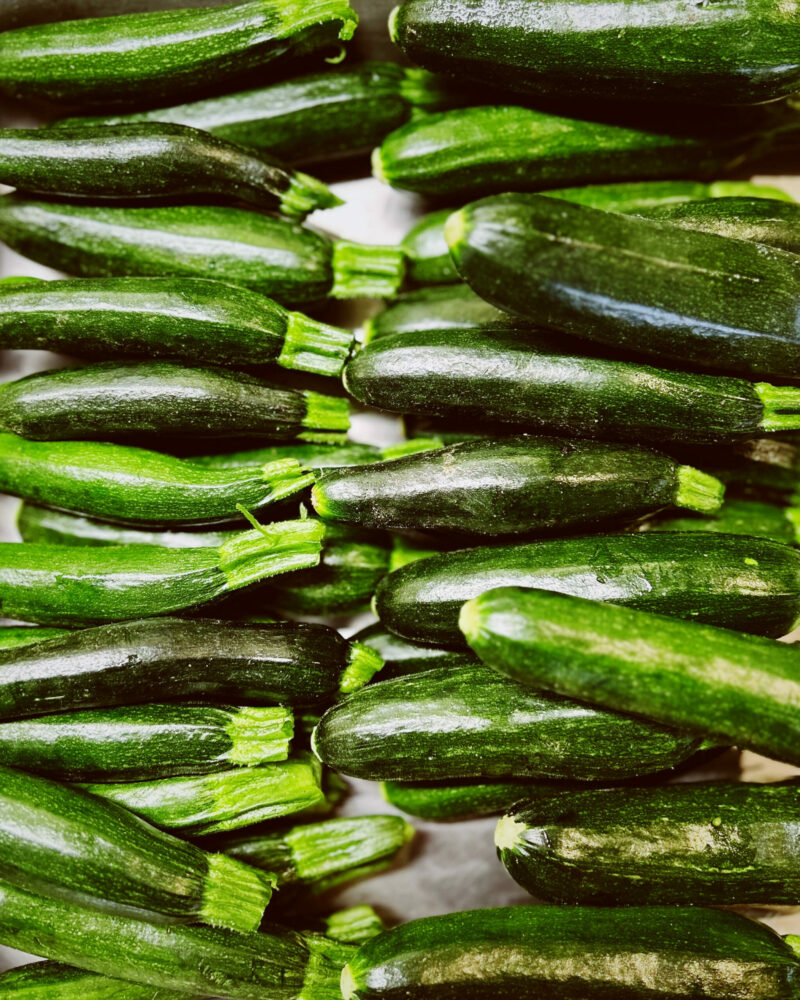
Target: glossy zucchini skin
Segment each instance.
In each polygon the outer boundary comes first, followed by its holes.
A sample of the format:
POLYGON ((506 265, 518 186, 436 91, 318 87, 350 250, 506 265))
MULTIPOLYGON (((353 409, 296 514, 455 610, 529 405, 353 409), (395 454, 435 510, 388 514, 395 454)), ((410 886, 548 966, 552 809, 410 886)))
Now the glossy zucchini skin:
POLYGON ((299 313, 291 312, 267 297, 227 283, 199 278, 118 277, 73 279, 0 286, 0 344, 3 348, 44 349, 94 359, 160 358, 192 364, 201 356, 205 364, 263 370, 274 366, 338 376, 354 342, 351 333, 316 321, 299 313))
POLYGON ((377 588, 373 606, 385 627, 412 641, 448 646, 461 643, 457 622, 461 604, 483 592, 501 586, 538 587, 621 604, 648 611, 779 638, 792 630, 800 612, 800 554, 791 547, 763 539, 721 534, 708 537, 700 533, 656 532, 542 540, 530 543, 469 549, 430 557, 390 573, 377 588))
POLYGON ((529 796, 533 787, 542 787, 537 783, 523 779, 489 782, 475 779, 471 781, 447 782, 436 781, 420 782, 386 781, 381 786, 382 794, 389 804, 412 816, 431 821, 457 821, 485 816, 497 815, 529 796))
POLYGON ((252 0, 204 10, 192 9, 148 12, 37 25, 5 33, 0 41, 0 92, 11 98, 44 100, 80 106, 144 105, 169 98, 188 97, 208 92, 209 87, 234 86, 245 74, 281 57, 301 55, 352 37, 358 18, 343 0, 314 0, 310 3, 252 0))
POLYGON ((397 334, 409 334, 434 331, 452 331, 457 334, 460 330, 532 329, 532 325, 518 317, 503 312, 482 299, 464 283, 426 287, 401 295, 365 323, 365 343, 397 334))
POLYGON ((788 507, 751 499, 732 499, 724 502, 722 508, 715 514, 707 516, 690 516, 666 515, 647 522, 642 526, 642 530, 653 531, 679 531, 720 532, 763 537, 790 545, 800 544, 800 520, 796 507, 788 507))
POLYGON ((387 629, 380 621, 364 628, 354 635, 353 639, 373 649, 381 658, 384 664, 381 670, 380 679, 384 680, 403 675, 416 673, 442 667, 457 668, 476 665, 478 661, 471 652, 424 645, 407 641, 387 629))
POLYGON ((372 61, 353 66, 344 66, 282 80, 263 87, 154 110, 88 118, 72 118, 58 124, 66 127, 79 124, 117 124, 148 121, 171 122, 201 129, 225 140, 264 152, 288 162, 306 164, 362 154, 377 146, 385 136, 421 111, 434 111, 461 102, 458 85, 419 69, 402 67, 393 63, 372 61))
POLYGON ((350 423, 345 400, 308 391, 286 388, 243 373, 219 369, 186 367, 168 362, 101 362, 82 367, 47 371, 4 384, 0 390, 0 426, 31 440, 143 439, 195 438, 201 428, 204 440, 264 437, 281 440, 340 440, 350 423))
MULTIPOLYGON (((0 30, 4 31, 23 26, 58 21, 75 20, 87 17, 104 17, 118 14, 160 9, 171 9, 181 6, 182 0, 32 0, 6 0, 0 13, 0 30)), ((193 7, 215 6, 217 0, 193 0, 193 7)))
POLYGON ((677 765, 696 750, 700 741, 668 729, 616 713, 603 712, 586 705, 533 692, 478 665, 459 669, 439 668, 370 685, 337 703, 322 716, 311 741, 314 751, 324 763, 347 775, 374 780, 422 781, 473 778, 529 777, 583 781, 609 780, 647 774, 677 765))
POLYGON ((790 946, 770 929, 735 913, 692 907, 613 908, 520 906, 477 910, 413 920, 366 942, 343 970, 343 1000, 394 1000, 402 995, 412 1000, 497 997, 536 1000, 540 997, 633 1000, 754 1000, 796 1000, 798 959, 790 946))
POLYGON ((723 488, 714 478, 679 464, 666 456, 640 447, 543 437, 521 436, 470 441, 386 462, 323 473, 312 488, 312 504, 323 520, 352 522, 370 528, 436 530, 466 535, 495 537, 570 529, 596 523, 630 520, 666 506, 702 507, 712 512, 721 504, 723 488))
POLYGON ((361 403, 394 412, 437 416, 462 421, 468 427, 499 422, 519 431, 544 429, 569 436, 602 437, 618 441, 712 443, 759 435, 763 429, 800 424, 800 395, 791 388, 779 388, 727 376, 678 371, 584 353, 583 345, 566 344, 562 334, 503 330, 427 331, 382 337, 357 353, 344 369, 344 383, 349 393, 361 403))
POLYGON ((484 592, 464 605, 458 623, 472 649, 483 662, 523 684, 632 713, 689 732, 707 734, 719 745, 736 745, 788 763, 800 763, 798 705, 800 701, 800 652, 790 644, 696 622, 689 622, 561 593, 505 586, 484 592))
POLYGON ((760 245, 547 198, 523 194, 498 196, 473 203, 448 220, 446 234, 458 271, 477 293, 499 307, 569 334, 688 365, 739 372, 748 376, 796 378, 800 373, 800 342, 794 332, 800 307, 800 273, 795 255, 776 250, 767 252, 760 245))
POLYGON ((514 880, 539 898, 560 903, 602 905, 675 905, 796 904, 800 894, 796 840, 792 833, 798 821, 797 785, 793 783, 695 782, 664 787, 584 790, 550 796, 534 802, 521 801, 501 820, 497 830, 498 855, 514 880))
POLYGON ((0 986, 10 999, 19 1000, 180 1000, 187 995, 176 991, 156 990, 149 986, 114 979, 61 963, 43 960, 12 968, 0 975, 0 986))
POLYGON ((359 643, 350 643, 327 625, 293 623, 249 624, 211 619, 152 618, 81 630, 29 646, 0 650, 0 718, 8 719, 118 705, 133 705, 174 698, 198 701, 266 705, 312 706, 324 704, 366 682, 380 666, 380 657, 359 643))

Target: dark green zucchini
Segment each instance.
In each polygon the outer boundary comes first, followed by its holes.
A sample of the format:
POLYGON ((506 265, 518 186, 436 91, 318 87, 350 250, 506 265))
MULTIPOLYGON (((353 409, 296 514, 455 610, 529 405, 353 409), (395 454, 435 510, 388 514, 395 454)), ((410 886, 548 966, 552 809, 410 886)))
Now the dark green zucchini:
POLYGON ((465 284, 453 284, 424 288, 404 294, 393 301, 364 324, 364 338, 366 345, 378 339, 396 334, 411 334, 419 332, 440 331, 515 329, 531 329, 531 324, 502 312, 481 298, 465 284))
POLYGON ((323 528, 319 522, 310 519, 259 526, 257 530, 238 533, 218 547, 182 549, 138 545, 99 547, 0 542, 0 611, 4 617, 41 624, 75 627, 172 613, 210 603, 227 594, 273 575, 313 566, 319 562, 323 528))
POLYGON ((472 649, 485 664, 522 683, 678 727, 681 731, 710 735, 717 744, 738 746, 787 763, 800 764, 800 650, 796 646, 697 622, 689 622, 566 594, 511 586, 486 591, 463 606, 458 623, 472 649))
POLYGON ((73 788, 2 766, 2 808, 0 812, 0 877, 16 886, 66 904, 157 923, 204 922, 245 932, 257 930, 275 884, 274 874, 262 876, 239 862, 222 855, 210 855, 140 822, 124 810, 73 788))
POLYGON ((413 816, 432 821, 454 821, 499 814, 517 802, 528 797, 532 787, 540 787, 531 780, 521 779, 489 782, 476 779, 471 781, 449 782, 434 781, 418 782, 386 781, 381 786, 382 794, 389 804, 413 816))
POLYGON ((538 898, 561 903, 644 905, 729 905, 744 904, 797 905, 800 895, 797 839, 794 835, 800 816, 797 784, 750 784, 742 782, 690 783, 663 787, 587 790, 556 794, 534 802, 521 802, 499 821, 495 837, 499 857, 514 879, 538 898))
POLYGON ((276 439, 334 443, 344 441, 349 424, 349 409, 346 399, 280 386, 246 374, 219 369, 183 367, 169 362, 146 361, 125 363, 103 362, 82 367, 46 371, 0 385, 0 427, 34 440, 66 440, 166 438, 194 438, 201 432, 204 440, 264 437, 276 439))
POLYGON ((410 642, 393 633, 378 622, 364 628, 353 636, 353 640, 367 646, 376 652, 383 662, 380 675, 381 680, 403 675, 416 673, 440 667, 457 668, 474 665, 479 661, 469 652, 428 646, 410 642))
POLYGON ((739 378, 650 367, 639 362, 618 360, 587 353, 581 344, 566 343, 562 334, 508 330, 458 332, 446 330, 403 334, 380 338, 356 354, 344 370, 345 387, 358 402, 395 412, 430 415, 460 420, 465 427, 490 425, 494 421, 522 430, 546 429, 567 435, 650 442, 714 443, 800 427, 800 389, 746 381, 739 378))
POLYGON ((800 488, 800 449, 792 442, 774 437, 761 437, 736 443, 728 452, 704 450, 704 454, 695 453, 694 457, 702 461, 703 467, 714 471, 730 488, 735 495, 768 499, 782 504, 795 502, 800 488))
POLYGON ((661 516, 642 525, 642 530, 653 531, 706 531, 757 536, 792 545, 800 544, 800 510, 796 507, 787 507, 750 499, 734 499, 725 501, 721 509, 711 516, 687 516, 669 515, 661 516))
POLYGON ((192 457, 193 462, 209 467, 218 468, 240 468, 246 466, 259 465, 286 458, 296 459, 304 468, 315 470, 366 464, 380 460, 383 453, 376 446, 349 441, 339 445, 298 442, 266 446, 247 450, 192 457))
POLYGON ((56 638, 60 638, 71 633, 66 629, 6 625, 8 626, 0 626, 0 650, 15 649, 56 638))
POLYGON ((188 104, 131 113, 85 118, 72 118, 56 124, 63 127, 84 124, 120 124, 130 122, 171 122, 201 129, 226 140, 270 154, 291 163, 328 163, 331 159, 369 152, 390 132, 423 111, 436 111, 462 102, 462 87, 420 69, 402 67, 393 63, 372 61, 356 66, 347 65, 271 83, 267 87, 208 98, 188 104))
POLYGON ((121 277, 72 279, 25 284, 0 284, 0 348, 45 349, 90 358, 164 358, 193 364, 200 356, 205 364, 235 367, 278 367, 338 377, 354 343, 351 332, 316 321, 298 312, 291 312, 264 296, 230 284, 198 278, 121 277))
POLYGON ((219 833, 302 812, 325 803, 319 762, 308 754, 300 754, 285 761, 270 763, 255 767, 235 768, 204 775, 186 776, 122 783, 89 783, 82 786, 91 793, 125 808, 159 827, 180 831, 182 837, 219 833))
POLYGON ((695 907, 612 908, 519 906, 477 910, 413 920, 364 943, 342 972, 343 1000, 390 1000, 402 996, 410 1000, 482 1000, 491 996, 508 1000, 538 1000, 544 996, 568 1000, 758 1000, 796 1000, 799 961, 795 950, 800 946, 793 938, 783 941, 772 929, 734 913, 695 907))
POLYGON ((796 314, 800 305, 800 262, 795 255, 737 239, 686 229, 667 223, 606 212, 545 197, 520 194, 489 198, 472 204, 449 218, 445 234, 459 272, 477 293, 501 308, 561 331, 619 348, 670 359, 677 364, 735 371, 752 376, 797 378, 800 374, 800 339, 795 332, 796 314))
POLYGON ((322 762, 346 775, 374 780, 426 781, 455 779, 529 777, 583 781, 610 780, 655 772, 678 765, 696 750, 701 741, 654 724, 549 695, 541 696, 478 665, 457 670, 438 668, 373 684, 341 700, 324 714, 312 736, 312 747, 322 762))
POLYGON ((36 503, 123 524, 140 525, 200 525, 241 520, 241 506, 256 513, 314 483, 314 473, 305 473, 294 459, 283 459, 258 467, 227 469, 204 468, 186 460, 134 447, 103 442, 65 441, 30 441, 13 434, 0 432, 0 491, 36 503))
POLYGON ((327 702, 368 682, 381 665, 380 655, 360 642, 348 642, 330 627, 318 624, 279 623, 258 625, 208 619, 153 618, 86 629, 24 647, 0 651, 0 718, 7 719, 117 705, 130 705, 175 698, 263 705, 276 704, 309 706, 327 702))
MULTIPOLYGON (((162 927, 131 918, 89 911, 81 906, 43 898, 3 882, 0 886, 0 942, 97 973, 149 985, 149 993, 131 995, 138 1000, 161 1000, 163 988, 194 999, 219 995, 234 1000, 329 1000, 337 994, 340 966, 354 950, 314 935, 305 936, 276 925, 264 924, 261 931, 245 934, 201 925, 162 927)), ((124 981, 117 992, 98 995, 126 998, 124 981)), ((168 992, 163 1000, 174 1000, 174 993, 168 992)))
POLYGON ((467 535, 499 536, 568 529, 604 521, 631 520, 668 505, 712 513, 720 508, 724 488, 718 480, 688 466, 681 466, 667 456, 638 447, 543 437, 521 436, 470 441, 366 466, 324 472, 312 489, 312 503, 318 515, 325 520, 352 522, 368 528, 437 530, 467 535))
POLYGON ((321 182, 281 163, 194 128, 170 123, 149 122, 107 126, 79 125, 56 129, 0 129, 0 181, 20 191, 42 195, 87 199, 96 202, 123 200, 135 201, 155 199, 180 200, 203 195, 225 201, 241 201, 300 220, 316 209, 330 208, 343 203, 321 182))
POLYGON ((0 763, 63 781, 125 781, 208 773, 236 766, 247 767, 287 758, 293 734, 293 716, 287 709, 176 704, 151 704, 95 709, 4 722, 0 724, 0 763))
POLYGON ((392 815, 367 815, 338 818, 288 827, 271 832, 242 834, 222 837, 214 841, 214 848, 250 866, 275 874, 278 887, 304 886, 318 895, 348 881, 383 870, 392 864, 397 854, 414 837, 414 829, 400 817, 392 815))
POLYGON ((168 990, 155 990, 150 986, 113 979, 72 966, 56 962, 43 960, 16 967, 0 974, 0 989, 9 1000, 187 1000, 187 993, 168 990))
POLYGON ((538 587, 622 604, 648 611, 776 637, 790 633, 800 614, 800 551, 768 540, 735 535, 665 532, 541 540, 537 542, 462 550, 418 561, 389 574, 376 589, 374 608, 386 627, 412 641, 452 646, 462 640, 457 624, 461 604, 484 591, 503 586, 538 587))
POLYGON ((155 276, 211 278, 252 289, 290 306, 326 298, 379 297, 393 295, 403 282, 404 256, 400 248, 362 244, 333 239, 297 224, 262 213, 229 206, 207 205, 178 205, 151 207, 104 206, 36 201, 15 194, 0 198, 0 239, 23 256, 78 277, 155 276))
POLYGON ((311 0, 305 3, 270 0, 252 0, 209 9, 185 9, 139 13, 35 25, 0 35, 0 94, 21 99, 40 99, 80 106, 146 105, 162 100, 189 97, 233 86, 249 72, 262 70, 272 60, 305 54, 351 38, 359 18, 344 0, 311 0))

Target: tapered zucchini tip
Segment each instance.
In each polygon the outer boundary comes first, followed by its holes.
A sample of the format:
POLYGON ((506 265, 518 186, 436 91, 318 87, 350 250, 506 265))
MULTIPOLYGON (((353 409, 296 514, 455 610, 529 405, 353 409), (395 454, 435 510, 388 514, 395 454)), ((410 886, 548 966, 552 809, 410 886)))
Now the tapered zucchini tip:
POLYGON ((677 506, 703 513, 716 513, 721 507, 723 502, 725 490, 723 483, 714 477, 690 466, 679 466, 677 473, 678 487, 675 500, 677 506))
POLYGON ((257 932, 277 881, 274 874, 257 870, 223 854, 209 855, 209 865, 205 891, 199 920, 212 926, 225 927, 242 933, 257 932))

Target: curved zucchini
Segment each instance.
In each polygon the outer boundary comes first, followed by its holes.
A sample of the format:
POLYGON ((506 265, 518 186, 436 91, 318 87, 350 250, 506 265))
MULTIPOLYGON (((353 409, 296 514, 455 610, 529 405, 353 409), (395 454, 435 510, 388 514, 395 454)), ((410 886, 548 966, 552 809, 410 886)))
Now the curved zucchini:
POLYGON ((86 629, 22 648, 11 648, 0 652, 0 718, 6 719, 118 705, 131 705, 176 698, 264 705, 275 704, 309 706, 327 702, 368 682, 381 665, 380 656, 360 642, 349 642, 326 625, 288 623, 248 624, 210 619, 153 618, 86 629))
POLYGON ((719 511, 712 515, 704 516, 686 516, 670 515, 659 517, 642 525, 640 530, 653 531, 704 531, 757 536, 792 545, 800 545, 800 510, 796 507, 787 507, 750 499, 734 499, 725 501, 719 511))
POLYGON ((168 98, 187 97, 208 92, 209 88, 232 87, 246 75, 281 57, 302 55, 351 38, 359 19, 344 0, 279 0, 252 0, 208 9, 180 9, 57 22, 17 29, 0 35, 0 93, 20 99, 46 100, 79 106, 144 105, 168 98))
POLYGON ((163 358, 192 364, 200 356, 209 365, 262 368, 272 366, 338 377, 354 343, 351 332, 319 322, 301 313, 289 311, 265 296, 222 282, 198 278, 121 277, 72 279, 17 285, 0 285, 0 344, 3 348, 44 349, 90 358, 163 358))
POLYGON ((557 697, 535 693, 478 665, 459 669, 440 668, 373 684, 343 699, 325 713, 313 733, 312 747, 322 762, 347 775, 374 780, 426 781, 451 779, 529 777, 583 781, 609 780, 641 775, 673 767, 690 756, 701 742, 660 726, 557 697))
POLYGON ((342 972, 343 1000, 388 1000, 401 994, 411 1000, 448 999, 477 1000, 491 995, 533 1000, 546 996, 595 1000, 613 996, 617 1000, 693 1000, 700 997, 722 1000, 795 1000, 799 962, 792 945, 782 940, 773 930, 740 915, 713 909, 661 907, 617 908, 519 906, 477 910, 413 920, 364 943, 342 972))
POLYGON ((662 445, 667 441, 713 443, 800 427, 800 389, 737 378, 650 367, 641 363, 584 354, 581 345, 566 344, 563 334, 507 330, 454 332, 446 330, 403 334, 380 338, 356 354, 343 371, 348 392, 361 403, 395 412, 457 418, 469 427, 479 421, 482 427, 495 421, 520 430, 546 429, 570 436, 601 437, 662 445))
POLYGON ((34 374, 0 386, 0 426, 33 440, 85 440, 110 438, 175 437, 195 438, 201 428, 204 440, 263 436, 281 440, 297 439, 334 444, 344 440, 349 423, 349 408, 346 400, 309 391, 286 388, 246 374, 219 369, 185 367, 167 362, 144 361, 127 363, 107 362, 34 374))
POLYGON ((800 817, 796 783, 752 784, 741 782, 691 783, 663 787, 585 790, 553 795, 536 802, 521 802, 499 821, 495 837, 499 858, 516 881, 538 898, 561 903, 672 905, 796 904, 800 898, 797 841, 793 834, 800 817))
POLYGON ((377 588, 373 605, 384 626, 413 641, 451 646, 462 642, 457 622, 461 604, 485 591, 502 586, 537 587, 627 605, 648 611, 776 637, 790 633, 800 614, 800 551, 765 539, 733 535, 666 532, 542 540, 530 543, 470 549, 434 556, 408 565, 388 575, 377 588))
POLYGON ((487 591, 463 605, 458 624, 474 652, 487 664, 519 682, 677 727, 682 731, 710 735, 718 744, 739 746, 787 763, 800 764, 800 651, 793 645, 696 622, 689 622, 565 594, 517 587, 503 587, 487 591))
POLYGON ((226 201, 241 201, 301 220, 311 211, 334 207, 342 202, 320 181, 200 130, 181 125, 155 122, 107 126, 78 125, 56 129, 0 129, 0 182, 29 193, 104 201, 122 200, 179 199, 207 196, 226 201))
POLYGON ((42 624, 75 627, 172 613, 210 603, 231 592, 272 576, 318 564, 323 530, 320 523, 311 519, 258 526, 258 530, 238 533, 216 548, 180 549, 137 545, 102 547, 18 543, 0 543, 0 608, 5 617, 42 624))
POLYGON ((521 319, 502 312, 481 298, 466 285, 459 284, 425 287, 398 297, 364 324, 364 340, 366 345, 375 340, 395 334, 410 334, 421 332, 453 330, 454 334, 464 330, 532 329, 531 325, 521 319))
POLYGON ((39 893, 51 899, 119 916, 136 917, 152 923, 187 923, 202 922, 246 932, 257 930, 275 883, 274 875, 262 876, 241 863, 220 855, 211 855, 137 820, 124 810, 74 788, 2 766, 2 809, 0 813, 0 876, 21 889, 39 893))
POLYGON ((251 766, 287 758, 293 733, 293 715, 287 709, 198 705, 149 704, 145 705, 92 709, 0 723, 0 762, 5 766, 23 769, 60 781, 125 781, 214 772, 236 766, 251 766))
POLYGON ((476 665, 479 661, 472 653, 462 650, 454 650, 409 642, 385 628, 380 621, 364 628, 353 636, 353 640, 369 647, 382 659, 383 665, 380 675, 381 680, 442 667, 457 668, 476 665))
POLYGON ((294 459, 284 459, 258 467, 226 470, 200 467, 190 461, 138 448, 101 442, 65 441, 30 441, 12 434, 0 432, 0 491, 34 502, 123 524, 142 525, 202 525, 241 519, 240 507, 256 512, 295 494, 315 481, 313 473, 305 473, 294 459))
POLYGON ((11 248, 34 261, 79 277, 154 276, 211 278, 252 289, 287 305, 317 301, 329 295, 336 298, 393 296, 403 282, 404 260, 401 248, 367 245, 332 239, 302 226, 259 212, 228 206, 206 205, 177 205, 154 207, 113 207, 30 200, 18 195, 0 197, 0 238, 11 248))
POLYGON ((733 240, 656 221, 611 213, 535 195, 506 195, 472 203, 448 219, 445 234, 459 272, 477 293, 499 307, 566 333, 688 365, 735 371, 750 375, 796 378, 800 375, 800 338, 795 334, 796 315, 800 306, 800 280, 796 256, 739 239, 733 240))
POLYGON ((450 531, 461 534, 498 536, 562 530, 609 520, 631 520, 667 505, 713 513, 721 504, 723 487, 716 479, 655 452, 638 447, 543 437, 520 436, 470 441, 372 465, 324 472, 312 489, 312 502, 318 515, 325 520, 353 522, 368 528, 411 529, 450 531))
POLYGON ((318 163, 369 152, 390 132, 422 111, 437 111, 463 101, 458 85, 419 69, 402 67, 394 63, 371 61, 353 66, 347 65, 275 82, 261 88, 220 95, 186 104, 124 114, 68 119, 56 124, 66 127, 82 124, 122 124, 132 122, 170 122, 200 129, 225 140, 270 154, 290 163, 318 163))
POLYGON ((420 782, 387 781, 382 783, 381 790, 384 797, 389 804, 413 816, 430 821, 455 821, 499 814, 521 800, 530 796, 532 787, 540 788, 540 784, 521 778, 514 780, 488 782, 475 779, 470 781, 450 782, 433 781, 420 782))

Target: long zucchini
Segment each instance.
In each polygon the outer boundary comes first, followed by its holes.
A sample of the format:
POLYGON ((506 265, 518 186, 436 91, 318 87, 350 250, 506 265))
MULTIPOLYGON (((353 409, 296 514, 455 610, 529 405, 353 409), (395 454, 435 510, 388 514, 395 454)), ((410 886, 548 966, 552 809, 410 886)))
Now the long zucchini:
POLYGON ((515 881, 539 898, 562 903, 669 905, 797 904, 800 899, 797 841, 793 833, 800 817, 796 783, 754 784, 739 782, 691 783, 663 787, 587 790, 552 795, 536 802, 521 802, 499 821, 495 837, 499 857, 515 881))
POLYGON ((648 531, 704 531, 757 536, 792 545, 800 545, 800 510, 793 506, 789 507, 750 499, 734 499, 726 501, 717 513, 706 516, 691 516, 665 515, 644 523, 641 528, 648 531))
POLYGON ((350 522, 370 528, 441 530, 467 535, 501 536, 569 529, 600 522, 631 520, 665 506, 677 506, 712 513, 721 505, 723 487, 716 479, 655 452, 640 447, 551 438, 520 436, 471 441, 371 465, 325 472, 312 488, 312 504, 322 519, 350 522))
POLYGON ((342 971, 343 1000, 385 1000, 401 994, 411 1000, 458 997, 469 1000, 494 996, 535 1000, 547 995, 565 1000, 656 1000, 795 1000, 798 969, 797 940, 784 941, 769 928, 735 913, 695 907, 630 907, 616 908, 519 906, 506 908, 475 910, 415 920, 388 931, 365 943, 342 971))
POLYGON ((452 332, 436 330, 382 337, 361 350, 344 369, 345 387, 360 403, 397 412, 456 418, 468 426, 479 422, 482 428, 494 421, 522 430, 547 429, 570 436, 601 437, 662 445, 671 440, 686 443, 713 443, 800 427, 800 389, 712 374, 702 374, 651 367, 641 363, 586 354, 583 345, 566 343, 562 334, 508 330, 452 332))
POLYGON ((266 214, 228 206, 208 205, 176 205, 156 207, 117 207, 37 201, 13 194, 0 198, 0 239, 13 249, 35 261, 76 276, 157 276, 210 278, 249 288, 276 299, 284 305, 312 302, 329 296, 340 298, 392 296, 403 281, 404 257, 401 248, 368 245, 332 239, 312 230, 266 214))
POLYGON ((0 542, 0 608, 5 617, 42 624, 73 627, 166 614, 207 604, 227 594, 271 576, 318 564, 323 530, 319 522, 310 519, 260 526, 258 530, 239 533, 218 547, 194 549, 170 549, 154 546, 131 545, 106 548, 0 542))
POLYGON ((0 813, 0 877, 18 887, 66 903, 156 923, 203 922, 247 932, 258 928, 276 880, 272 874, 264 876, 226 856, 208 854, 138 820, 124 810, 71 787, 2 766, 2 809, 0 813))
POLYGON ((271 83, 266 87, 218 96, 181 105, 131 113, 67 119, 57 125, 101 124, 106 125, 134 122, 171 122, 204 130, 219 138, 270 154, 291 163, 318 163, 368 152, 390 132, 423 111, 437 111, 462 102, 460 86, 422 70, 402 67, 393 63, 372 61, 353 66, 347 65, 271 83))
POLYGON ((241 519, 241 505, 254 513, 295 494, 315 481, 312 473, 305 473, 293 458, 246 469, 223 470, 200 467, 190 461, 142 449, 102 442, 64 441, 30 441, 13 434, 0 432, 0 491, 61 510, 72 511, 115 522, 136 525, 204 525, 241 519))
POLYGON ((199 278, 120 277, 72 279, 35 283, 0 285, 0 345, 4 348, 45 349, 88 358, 163 358, 193 364, 200 356, 205 364, 263 369, 276 366, 323 375, 339 376, 353 345, 353 334, 296 312, 291 312, 267 297, 226 283, 199 278))
POLYGON ((485 591, 504 586, 537 587, 627 605, 648 611, 776 637, 790 633, 800 614, 800 551, 765 539, 733 535, 666 532, 542 540, 530 543, 470 549, 431 557, 408 565, 388 575, 377 588, 374 606, 385 627, 413 641, 453 646, 463 641, 457 622, 461 604, 485 591))
POLYGON ((22 436, 38 440, 137 439, 153 437, 195 438, 200 430, 204 440, 266 437, 281 440, 295 439, 336 443, 343 440, 350 421, 347 400, 310 391, 286 388, 243 373, 217 369, 182 366, 168 362, 144 361, 127 363, 107 362, 34 374, 0 386, 0 425, 22 436))
POLYGON ((96 796, 119 805, 161 828, 180 831, 181 836, 197 836, 234 830, 260 822, 296 814, 323 804, 325 799, 319 762, 306 753, 285 760, 254 767, 233 768, 205 775, 185 776, 124 783, 89 783, 81 786, 96 796))
POLYGON ((700 741, 653 724, 529 690, 478 665, 455 670, 440 668, 373 684, 340 701, 323 715, 312 737, 312 748, 324 763, 347 775, 374 780, 422 781, 473 778, 529 777, 583 781, 610 780, 655 772, 675 766, 696 751, 700 741))
POLYGON ((145 105, 169 98, 188 97, 231 86, 248 74, 281 57, 302 55, 351 38, 359 19, 344 0, 313 0, 301 3, 296 0, 252 0, 213 8, 150 12, 59 22, 22 28, 0 35, 0 93, 22 99, 40 99, 82 106, 145 105))
POLYGON ((793 645, 695 622, 687 622, 559 593, 513 587, 492 589, 465 603, 458 622, 470 646, 484 662, 517 681, 677 727, 686 732, 709 735, 720 744, 735 745, 789 763, 800 764, 800 651, 793 645))
POLYGON ((470 204, 448 220, 445 234, 458 270, 476 292, 499 307, 569 334, 689 365, 740 372, 749 375, 795 378, 800 374, 800 341, 795 332, 795 319, 800 303, 800 272, 796 255, 740 240, 682 228, 662 222, 625 216, 535 195, 504 195, 470 204))

